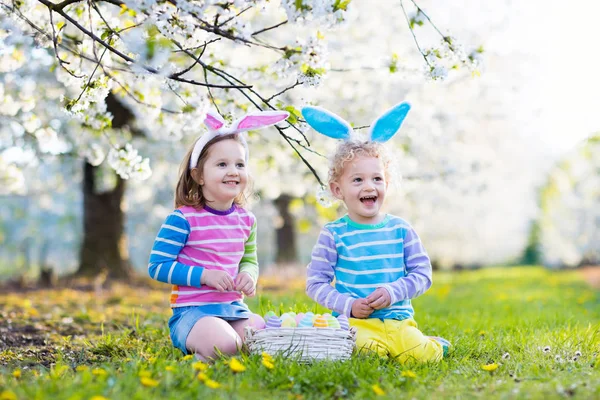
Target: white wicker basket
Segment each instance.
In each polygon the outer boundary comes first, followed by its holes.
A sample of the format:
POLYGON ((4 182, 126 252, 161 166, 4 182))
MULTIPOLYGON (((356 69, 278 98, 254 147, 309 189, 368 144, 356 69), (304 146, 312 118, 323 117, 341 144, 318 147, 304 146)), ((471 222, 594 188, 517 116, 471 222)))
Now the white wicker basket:
POLYGON ((356 328, 352 327, 348 330, 325 328, 268 328, 257 330, 251 327, 245 327, 245 342, 251 354, 258 354, 265 352, 271 355, 281 354, 286 357, 297 358, 299 362, 309 362, 317 360, 345 360, 349 359, 355 346, 356 336, 356 328))

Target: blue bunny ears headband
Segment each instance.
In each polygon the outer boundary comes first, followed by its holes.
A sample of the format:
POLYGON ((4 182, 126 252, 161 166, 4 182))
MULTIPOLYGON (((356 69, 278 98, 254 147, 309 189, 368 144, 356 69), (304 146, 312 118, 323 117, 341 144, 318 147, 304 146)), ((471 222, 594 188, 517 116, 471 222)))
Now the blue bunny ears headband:
MULTIPOLYGON (((309 125, 318 132, 329 137, 346 141, 351 140, 354 132, 350 124, 342 118, 331 112, 320 107, 311 106, 307 106, 302 108, 301 112, 304 118, 309 125)), ((368 141, 383 143, 391 139, 399 130, 411 107, 408 102, 402 102, 389 109, 372 122, 368 135, 368 141)))

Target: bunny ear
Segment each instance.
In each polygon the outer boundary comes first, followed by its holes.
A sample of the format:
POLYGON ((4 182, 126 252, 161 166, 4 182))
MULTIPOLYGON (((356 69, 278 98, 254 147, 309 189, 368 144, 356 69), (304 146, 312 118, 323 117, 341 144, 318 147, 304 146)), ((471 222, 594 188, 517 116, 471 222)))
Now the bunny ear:
POLYGON ((218 113, 208 112, 205 117, 204 124, 211 130, 215 131, 219 129, 224 125, 225 121, 218 113))
POLYGON ((320 107, 307 106, 302 108, 301 112, 304 118, 309 125, 318 132, 331 138, 347 140, 350 136, 352 129, 350 125, 342 118, 320 107))
POLYGON ((231 126, 235 132, 242 132, 267 127, 273 125, 286 119, 289 117, 289 113, 284 111, 264 111, 260 112, 252 113, 243 117, 231 126))
POLYGON ((385 142, 392 138, 399 130, 411 107, 410 104, 406 102, 402 102, 388 110, 373 122, 370 132, 370 141, 385 142))

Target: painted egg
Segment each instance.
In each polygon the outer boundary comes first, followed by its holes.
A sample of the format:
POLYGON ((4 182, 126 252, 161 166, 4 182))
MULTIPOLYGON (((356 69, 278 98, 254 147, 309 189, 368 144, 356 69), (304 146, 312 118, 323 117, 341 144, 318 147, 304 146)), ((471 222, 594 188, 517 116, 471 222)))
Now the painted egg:
POLYGON ((313 325, 312 317, 310 316, 305 315, 298 325, 298 327, 312 327, 313 325))
POLYGON ((266 328, 277 328, 281 327, 282 321, 276 316, 270 316, 266 323, 266 328))
POLYGON ((271 311, 268 311, 264 316, 264 320, 266 321, 270 320, 268 319, 273 316, 277 316, 275 312, 271 311))
POLYGON ((281 321, 281 327, 292 328, 297 326, 296 320, 290 317, 285 319, 281 321))
POLYGON ((340 329, 340 324, 338 320, 334 317, 330 315, 329 318, 326 319, 330 328, 335 329, 340 329))
POLYGON ((328 323, 326 319, 322 316, 318 316, 315 320, 314 323, 314 327, 320 328, 324 328, 328 327, 328 323))
POLYGON ((298 325, 300 322, 304 317, 304 313, 299 313, 295 316, 295 320, 298 325))
POLYGON ((252 313, 250 316, 248 325, 256 329, 260 330, 265 328, 265 322, 264 320, 260 315, 252 313))
POLYGON ((340 326, 340 329, 349 330, 349 323, 348 318, 344 315, 339 315, 337 318, 338 321, 340 326))

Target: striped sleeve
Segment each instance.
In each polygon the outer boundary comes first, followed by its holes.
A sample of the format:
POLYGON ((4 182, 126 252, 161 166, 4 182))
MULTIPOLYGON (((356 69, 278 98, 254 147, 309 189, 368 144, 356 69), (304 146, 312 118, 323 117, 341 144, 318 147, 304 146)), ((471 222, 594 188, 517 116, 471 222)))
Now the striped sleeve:
POLYGON ((187 242, 190 232, 190 224, 179 210, 175 210, 166 219, 159 231, 154 243, 150 256, 148 267, 148 274, 154 279, 159 281, 176 285, 200 287, 200 279, 204 268, 199 266, 190 266, 177 261, 178 255, 187 242))
POLYGON ((411 226, 407 231, 404 241, 404 260, 406 268, 406 276, 386 285, 382 285, 389 291, 391 298, 391 305, 399 301, 407 299, 411 299, 419 296, 426 292, 431 286, 432 282, 432 268, 430 260, 424 247, 423 246, 419 237, 411 226))
POLYGON ((257 247, 256 242, 257 224, 256 220, 254 220, 249 237, 245 243, 244 254, 240 262, 239 272, 244 272, 249 274, 252 278, 256 284, 258 278, 259 272, 258 262, 257 257, 257 247))
POLYGON ((334 238, 332 234, 327 228, 323 228, 320 234, 317 242, 313 249, 310 262, 307 269, 306 294, 321 305, 329 309, 349 317, 351 316, 351 311, 355 298, 349 295, 341 293, 331 285, 335 275, 335 267, 338 256, 334 238))

